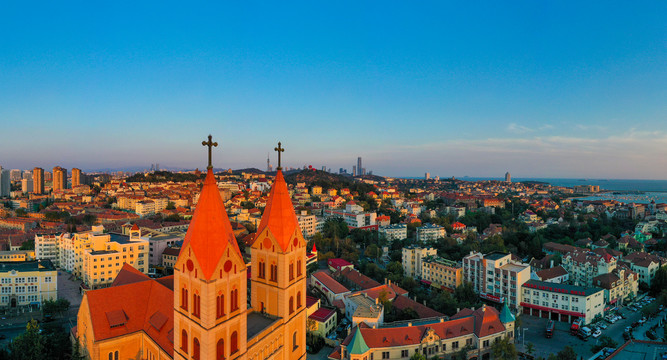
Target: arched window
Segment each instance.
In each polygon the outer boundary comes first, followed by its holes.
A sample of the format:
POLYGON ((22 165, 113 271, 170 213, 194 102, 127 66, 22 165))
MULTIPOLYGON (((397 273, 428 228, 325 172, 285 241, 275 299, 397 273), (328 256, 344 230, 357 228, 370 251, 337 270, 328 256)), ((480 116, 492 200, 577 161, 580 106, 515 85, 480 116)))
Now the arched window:
POLYGON ((109 352, 108 357, 109 360, 113 360, 113 352, 109 352))
POLYGON ((302 274, 302 264, 301 260, 297 260, 297 276, 301 276, 302 274))
POLYGON ((230 311, 233 311, 231 312, 238 310, 238 289, 235 289, 231 291, 230 307, 230 311))
POLYGON ((184 353, 188 353, 188 339, 186 330, 182 330, 181 339, 181 349, 184 353))
POLYGON ((291 263, 289 265, 289 279, 290 281, 294 280, 294 265, 295 264, 291 263))
POLYGON ((199 318, 200 316, 200 297, 198 294, 194 293, 193 294, 193 308, 192 312, 195 317, 199 318))
POLYGON ((217 318, 220 318, 224 316, 225 314, 225 308, 224 299, 224 295, 220 294, 222 295, 217 296, 216 306, 216 310, 217 318))
POLYGON ((297 339, 297 332, 294 332, 293 335, 293 351, 297 349, 298 348, 297 339))
POLYGON ((277 282, 277 265, 275 264, 271 264, 270 269, 270 280, 275 282, 276 280, 277 282))
POLYGON ((188 310, 188 291, 186 288, 182 288, 181 299, 181 307, 186 310, 188 310))
POLYGON ((119 351, 115 351, 114 354, 114 360, 119 360, 119 351))
POLYGON ((265 263, 264 261, 260 261, 259 263, 258 272, 258 278, 263 279, 265 279, 265 263))
POLYGON ((289 302, 289 314, 292 314, 294 311, 294 301, 293 297, 290 297, 289 302))
POLYGON ((230 354, 232 354, 236 353, 239 349, 238 348, 238 335, 236 331, 235 331, 231 334, 230 341, 230 354))
POLYGON ((297 294, 297 298, 296 302, 297 302, 296 308, 299 309, 301 306, 301 294, 299 291, 297 294))
POLYGON ((195 337, 193 340, 193 348, 192 359, 195 360, 199 360, 200 358, 200 345, 199 340, 195 337))
POLYGON ((225 359, 224 353, 225 353, 224 345, 224 341, 225 340, 221 339, 217 342, 216 349, 216 360, 220 360, 225 359))

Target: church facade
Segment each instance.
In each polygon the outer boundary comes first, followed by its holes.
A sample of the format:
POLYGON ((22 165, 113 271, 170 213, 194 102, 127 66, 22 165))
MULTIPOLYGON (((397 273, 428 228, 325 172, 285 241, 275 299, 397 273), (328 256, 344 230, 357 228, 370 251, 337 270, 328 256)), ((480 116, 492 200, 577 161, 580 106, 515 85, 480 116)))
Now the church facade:
POLYGON ((281 359, 306 359, 306 244, 300 229, 282 172, 278 170, 255 240, 251 248, 251 295, 248 302, 248 270, 234 235, 210 165, 197 206, 171 277, 154 280, 132 269, 124 269, 110 288, 86 292, 78 315, 77 326, 73 331, 88 358, 105 360, 136 359, 158 360, 167 359, 191 360, 206 359, 281 359))

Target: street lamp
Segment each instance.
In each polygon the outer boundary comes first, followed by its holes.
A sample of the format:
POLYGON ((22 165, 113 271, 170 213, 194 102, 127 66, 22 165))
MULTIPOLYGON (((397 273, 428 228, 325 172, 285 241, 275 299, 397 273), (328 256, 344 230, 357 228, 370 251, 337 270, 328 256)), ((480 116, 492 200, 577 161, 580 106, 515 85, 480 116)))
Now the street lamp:
POLYGON ((529 329, 525 327, 522 330, 522 345, 524 348, 525 350, 525 331, 529 329))

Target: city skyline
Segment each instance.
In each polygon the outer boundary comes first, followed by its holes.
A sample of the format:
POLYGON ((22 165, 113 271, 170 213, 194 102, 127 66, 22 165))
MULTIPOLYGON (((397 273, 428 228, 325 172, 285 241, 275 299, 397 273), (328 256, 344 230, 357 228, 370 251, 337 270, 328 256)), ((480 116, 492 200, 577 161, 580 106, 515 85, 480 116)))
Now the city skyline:
POLYGON ((665 3, 633 4, 631 8, 578 3, 526 4, 390 4, 381 7, 348 3, 252 8, 241 5, 208 5, 200 8, 142 3, 129 10, 117 4, 102 7, 47 4, 27 10, 23 4, 3 5, 1 30, 14 35, 0 41, 0 119, 4 132, 0 166, 21 169, 64 167, 84 170, 141 168, 157 162, 164 168, 204 169, 199 150, 193 147, 208 132, 220 142, 215 168, 266 168, 266 155, 279 140, 286 146, 284 165, 351 169, 360 155, 366 168, 383 176, 442 176, 500 177, 509 170, 514 178, 552 178, 667 179, 667 108, 665 104, 667 76, 664 23, 665 3))

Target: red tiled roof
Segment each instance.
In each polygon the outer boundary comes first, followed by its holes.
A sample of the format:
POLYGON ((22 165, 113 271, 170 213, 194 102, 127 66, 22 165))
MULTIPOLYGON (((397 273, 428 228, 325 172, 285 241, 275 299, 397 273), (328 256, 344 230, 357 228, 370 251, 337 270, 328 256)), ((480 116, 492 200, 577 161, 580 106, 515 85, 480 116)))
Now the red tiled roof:
POLYGON ((110 286, 117 286, 129 284, 149 280, 150 278, 129 264, 128 263, 124 263, 120 271, 110 286))
POLYGON ((306 307, 308 308, 312 306, 318 302, 318 299, 314 297, 306 295, 306 307))
POLYGON ((335 312, 335 310, 327 308, 320 308, 308 317, 316 321, 320 322, 324 322, 330 318, 335 312))
POLYGON ((474 311, 470 309, 465 309, 454 315, 452 319, 464 318, 471 315, 475 318, 475 326, 474 330, 478 338, 484 337, 505 330, 505 328, 499 318, 499 312, 494 308, 490 306, 484 306, 474 311))
POLYGON ((313 274, 312 276, 316 279, 327 288, 334 293, 338 294, 341 293, 349 292, 349 289, 348 289, 334 279, 328 274, 324 271, 320 271, 313 274))

